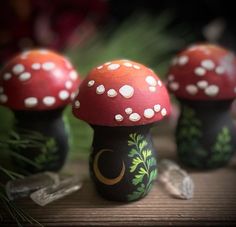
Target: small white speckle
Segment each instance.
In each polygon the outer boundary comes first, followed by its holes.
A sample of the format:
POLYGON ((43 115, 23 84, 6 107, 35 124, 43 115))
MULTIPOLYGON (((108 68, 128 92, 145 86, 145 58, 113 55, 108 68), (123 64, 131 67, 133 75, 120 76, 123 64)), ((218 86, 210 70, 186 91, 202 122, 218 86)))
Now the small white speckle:
POLYGON ((133 66, 130 62, 126 62, 122 64, 127 67, 132 67, 133 66))
POLYGON ((147 76, 145 79, 146 82, 151 86, 156 86, 157 84, 157 83, 156 79, 152 76, 147 76))
POLYGON ((129 116, 129 120, 135 122, 140 120, 141 118, 141 116, 137 113, 133 113, 129 116))
POLYGON ((148 118, 152 118, 154 116, 155 112, 150 108, 146 109, 144 111, 144 117, 148 118))
POLYGON ((108 65, 107 69, 110 70, 115 70, 119 68, 121 66, 118 64, 112 64, 108 65))
POLYGON ((150 92, 155 92, 156 91, 156 87, 152 86, 150 86, 149 89, 150 92))
POLYGON ((160 104, 156 104, 155 106, 154 104, 154 110, 155 112, 159 112, 161 109, 161 105, 160 104))
POLYGON ((74 100, 75 96, 76 98, 76 93, 74 92, 72 92, 70 96, 71 100, 74 100))
POLYGON ((215 64, 212 60, 206 59, 207 60, 203 60, 201 63, 201 66, 208 70, 210 70, 214 69, 215 65, 215 64))
POLYGON ((98 70, 103 68, 103 65, 101 65, 97 67, 98 70))
POLYGON ((18 75, 19 74, 23 72, 25 68, 22 64, 18 64, 14 66, 12 70, 14 74, 18 75))
POLYGON ((55 104, 56 100, 55 97, 49 96, 47 96, 43 98, 43 103, 47 106, 53 106, 51 105, 55 104))
POLYGON ((195 67, 194 73, 198 76, 204 76, 206 72, 206 70, 205 69, 201 67, 197 67, 196 69, 195 67))
POLYGON ((162 86, 162 83, 159 79, 158 82, 157 82, 160 87, 162 86))
POLYGON ((165 108, 164 107, 161 111, 161 115, 164 116, 166 116, 167 112, 165 108))
POLYGON ((211 85, 209 86, 204 90, 205 94, 212 97, 217 95, 219 92, 219 87, 215 85, 211 85))
POLYGON ((67 82, 66 80, 65 86, 67 89, 71 89, 73 85, 73 83, 72 82, 68 80, 67 82))
POLYGON ((115 120, 121 122, 119 121, 123 121, 123 116, 121 114, 117 114, 116 116, 115 114, 115 120))
POLYGON ((77 80, 78 79, 78 75, 76 71, 74 70, 69 73, 69 77, 73 80, 77 80))
POLYGON ((201 80, 197 82, 197 86, 201 89, 205 89, 208 85, 208 82, 204 80, 201 80))
POLYGON ((122 86, 119 90, 119 93, 125 98, 131 98, 133 96, 134 92, 134 88, 132 86, 128 85, 126 85, 122 86))
POLYGON ((41 68, 41 64, 39 63, 33 63, 31 66, 31 68, 35 70, 39 70, 41 68))
POLYGON ((169 85, 170 89, 174 91, 178 90, 179 88, 179 83, 175 82, 171 82, 169 85))
POLYGON ((57 69, 53 71, 53 75, 56 75, 54 76, 59 77, 63 75, 62 71, 59 69, 57 69))
POLYGON ((0 87, 0 93, 3 93, 4 91, 3 87, 0 87))
POLYGON ((55 66, 56 65, 52 62, 46 62, 42 64, 42 68, 47 71, 48 71, 52 70, 55 66))
POLYGON ((185 55, 184 56, 180 56, 178 60, 178 64, 182 66, 188 63, 189 59, 189 57, 185 55))
POLYGON ((105 92, 105 88, 104 85, 99 85, 96 89, 96 93, 99 94, 103 94, 105 92))
POLYGON ((29 55, 30 51, 25 51, 21 54, 20 58, 21 56, 21 59, 27 59, 28 55, 29 55))
POLYGON ((173 81, 175 78, 173 74, 169 74, 171 75, 168 75, 168 79, 169 81, 173 81))
POLYGON ((69 92, 65 90, 63 90, 59 92, 59 98, 62 100, 66 100, 69 96, 69 92))
POLYGON ((117 96, 117 92, 113 89, 109 89, 107 92, 107 96, 109 97, 113 97, 117 96))
POLYGON ((6 103, 8 99, 8 98, 5 94, 1 94, 0 97, 0 102, 2 103, 6 103))
POLYGON ((24 101, 25 107, 31 108, 32 107, 36 106, 38 103, 38 99, 34 97, 28 97, 30 98, 26 98, 24 101))
POLYGON ((25 81, 30 79, 31 78, 31 74, 29 72, 26 72, 22 73, 19 77, 20 82, 21 81, 25 81))
POLYGON ((5 73, 3 76, 4 81, 5 80, 7 80, 11 79, 12 75, 11 73, 5 73))
POLYGON ((136 65, 133 65, 133 68, 138 69, 140 69, 140 66, 136 65))
POLYGON ((107 62, 103 65, 107 65, 111 64, 111 62, 107 62))
POLYGON ((174 57, 171 62, 171 65, 176 65, 178 62, 178 57, 174 57))
POLYGON ((48 54, 48 50, 44 49, 41 49, 40 48, 39 53, 44 54, 48 54))
POLYGON ((131 114, 133 112, 132 108, 129 107, 125 109, 125 113, 127 114, 131 114))
POLYGON ((88 81, 88 85, 87 83, 88 87, 92 87, 95 83, 95 81, 93 80, 88 81))
POLYGON ((186 86, 186 91, 191 95, 195 95, 198 91, 198 89, 195 85, 191 84, 186 86))
POLYGON ((216 70, 216 73, 220 75, 225 73, 225 68, 222 66, 217 66, 215 72, 216 70))
POLYGON ((75 103, 75 108, 80 108, 80 104, 79 100, 76 100, 75 103))

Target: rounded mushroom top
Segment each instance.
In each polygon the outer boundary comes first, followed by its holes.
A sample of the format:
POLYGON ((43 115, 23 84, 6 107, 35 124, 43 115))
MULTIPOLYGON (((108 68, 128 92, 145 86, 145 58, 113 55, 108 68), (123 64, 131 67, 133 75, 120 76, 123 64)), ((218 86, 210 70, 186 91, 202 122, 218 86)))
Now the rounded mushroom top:
POLYGON ((3 69, 0 74, 0 104, 8 107, 14 110, 29 110, 33 111, 38 110, 49 110, 59 108, 65 106, 70 103, 78 87, 80 80, 77 73, 69 61, 64 57, 51 51, 43 49, 35 49, 37 50, 26 51, 18 55, 9 62, 3 69))
POLYGON ((168 87, 170 91, 174 93, 176 97, 193 100, 219 100, 232 99, 236 97, 236 59, 234 54, 227 50, 221 47, 215 45, 207 44, 199 44, 190 47, 186 49, 181 52, 173 59, 172 64, 169 70, 168 75, 168 87))
POLYGON ((127 60, 117 60, 110 62, 108 62, 93 69, 83 81, 81 84, 79 93, 73 102, 73 112, 76 117, 94 125, 111 126, 126 126, 143 125, 158 121, 170 113, 170 105, 168 93, 165 87, 161 81, 152 70, 138 63, 127 60))

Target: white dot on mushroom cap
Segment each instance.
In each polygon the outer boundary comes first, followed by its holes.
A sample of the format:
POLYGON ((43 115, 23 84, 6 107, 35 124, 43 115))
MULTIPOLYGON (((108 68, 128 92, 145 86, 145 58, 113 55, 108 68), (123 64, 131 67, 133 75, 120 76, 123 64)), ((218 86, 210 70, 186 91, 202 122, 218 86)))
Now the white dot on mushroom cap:
POLYGON ((7 80, 11 79, 12 75, 11 73, 5 73, 3 76, 4 81, 5 80, 7 80))
POLYGON ((153 117, 155 113, 154 112, 151 108, 147 108, 149 109, 145 109, 144 112, 144 117, 148 118, 152 118, 153 117))
POLYGON ((56 100, 55 97, 49 96, 47 96, 43 98, 43 103, 47 106, 53 106, 51 105, 55 104, 56 100))
POLYGON ((169 76, 168 74, 168 79, 169 81, 173 81, 174 79, 174 75, 170 74, 169 76))
POLYGON ((66 100, 69 96, 69 92, 65 90, 63 90, 59 92, 59 98, 62 100, 66 100))
POLYGON ((56 75, 54 76, 59 77, 63 75, 62 71, 59 69, 57 69, 53 71, 53 75, 56 75))
POLYGON ((162 83, 159 79, 158 82, 157 82, 160 87, 162 86, 162 83))
POLYGON ((30 108, 36 106, 38 103, 38 99, 34 97, 28 97, 30 98, 26 98, 24 101, 25 107, 29 107, 30 108))
POLYGON ((99 85, 96 89, 96 93, 99 94, 103 94, 105 92, 105 88, 104 85, 99 85))
POLYGON ((95 83, 95 81, 93 80, 88 81, 88 85, 87 83, 88 87, 92 87, 95 83))
POLYGON ((222 66, 217 66, 215 72, 220 75, 225 73, 225 68, 222 66))
POLYGON ((186 91, 191 95, 195 95, 198 91, 198 89, 195 85, 191 84, 186 86, 186 91))
POLYGON ((80 104, 79 100, 76 100, 75 103, 75 108, 80 108, 80 104))
POLYGON ((71 100, 75 100, 74 99, 76 96, 76 92, 72 92, 70 96, 71 100))
POLYGON ((152 86, 156 86, 157 84, 157 83, 156 79, 152 76, 147 76, 145 79, 145 80, 148 84, 152 86))
POLYGON ((111 62, 107 62, 103 65, 107 65, 111 64, 111 62))
POLYGON ((125 109, 125 113, 127 114, 131 114, 133 112, 132 108, 129 107, 125 109))
POLYGON ((78 75, 76 71, 74 70, 70 72, 69 75, 72 80, 77 80, 78 79, 78 75))
POLYGON ((140 69, 140 66, 136 65, 133 65, 133 68, 138 69, 140 69))
POLYGON ((25 81, 30 79, 31 78, 31 74, 29 72, 26 72, 22 73, 19 77, 20 82, 21 81, 25 81))
POLYGON ((178 64, 182 66, 188 63, 189 59, 189 57, 185 55, 184 56, 180 56, 178 60, 178 64))
POLYGON ((35 70, 39 70, 41 68, 41 64, 39 63, 33 63, 31 66, 31 68, 35 70))
POLYGON ((156 87, 154 86, 150 86, 149 89, 150 92, 155 92, 156 91, 156 87))
POLYGON ((127 67, 132 67, 134 65, 130 64, 132 63, 126 62, 122 64, 127 67))
POLYGON ((97 69, 102 69, 103 67, 103 65, 99 66, 98 65, 97 69))
POLYGON ((3 93, 4 90, 3 87, 0 87, 0 93, 3 93))
POLYGON ((161 115, 164 116, 166 116, 167 112, 165 108, 164 107, 161 111, 161 115))
POLYGON ((155 112, 159 112, 161 109, 161 105, 160 104, 156 104, 155 106, 154 104, 154 110, 155 112))
POLYGON ((48 50, 44 49, 41 49, 40 48, 39 53, 44 54, 48 54, 48 50))
POLYGON ((19 74, 23 72, 25 68, 22 64, 18 64, 14 66, 12 70, 14 74, 19 74))
POLYGON ((203 60, 201 63, 202 67, 203 67, 208 70, 210 70, 214 69, 215 65, 215 64, 212 60, 206 59, 207 60, 203 60))
POLYGON ((208 85, 208 82, 204 80, 201 80, 197 82, 197 86, 201 89, 205 89, 208 85))
POLYGON ((178 90, 179 88, 179 83, 175 82, 171 82, 169 85, 170 89, 174 91, 178 90))
POLYGON ((196 69, 195 67, 194 73, 198 76, 204 76, 206 72, 206 70, 205 69, 201 67, 197 67, 196 69))
POLYGON ((55 66, 56 65, 52 62, 46 62, 42 64, 42 68, 47 71, 52 70, 55 66))
POLYGON ((119 68, 120 66, 120 64, 112 64, 108 65, 107 69, 110 70, 115 70, 119 68))
POLYGON ((134 88, 132 86, 128 85, 126 85, 122 86, 119 90, 119 93, 125 98, 131 98, 133 96, 134 92, 134 88))
POLYGON ((123 121, 123 116, 121 114, 117 114, 116 116, 115 114, 115 120, 118 121, 123 121))
POLYGON ((113 97, 117 96, 117 92, 113 89, 109 89, 107 92, 108 97, 113 97))
POLYGON ((129 116, 129 120, 135 122, 140 120, 141 118, 141 116, 137 113, 133 113, 129 116))
POLYGON ((65 86, 67 89, 71 89, 73 85, 73 83, 72 82, 68 80, 67 82, 66 80, 65 86))
POLYGON ((211 96, 216 96, 219 92, 219 87, 215 85, 211 85, 207 87, 204 91, 206 95, 211 96))
POLYGON ((1 94, 0 97, 0 102, 2 103, 6 103, 8 99, 8 98, 5 94, 1 94))

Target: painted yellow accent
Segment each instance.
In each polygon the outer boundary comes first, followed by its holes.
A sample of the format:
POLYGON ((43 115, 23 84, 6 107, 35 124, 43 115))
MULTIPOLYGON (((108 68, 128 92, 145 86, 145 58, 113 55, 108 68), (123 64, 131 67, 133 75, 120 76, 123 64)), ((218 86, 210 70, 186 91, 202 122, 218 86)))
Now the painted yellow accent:
POLYGON ((125 171, 125 165, 123 160, 122 162, 122 168, 120 173, 117 177, 113 178, 107 178, 103 176, 98 167, 98 161, 101 154, 106 151, 113 152, 111 149, 101 149, 96 155, 94 159, 93 165, 93 169, 96 177, 100 182, 106 185, 113 185, 119 183, 122 179, 124 175, 125 171))

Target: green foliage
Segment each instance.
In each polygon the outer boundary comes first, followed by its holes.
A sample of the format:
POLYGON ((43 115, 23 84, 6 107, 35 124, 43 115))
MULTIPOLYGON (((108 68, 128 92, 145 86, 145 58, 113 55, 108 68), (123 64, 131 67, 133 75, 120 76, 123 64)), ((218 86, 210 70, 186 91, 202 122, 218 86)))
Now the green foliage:
POLYGON ((138 134, 134 133, 135 134, 130 134, 130 140, 128 140, 128 146, 132 147, 128 155, 132 160, 132 164, 130 167, 130 173, 134 173, 135 174, 133 179, 132 180, 132 184, 136 187, 135 191, 128 195, 128 200, 130 201, 135 200, 144 196, 150 191, 152 184, 152 183, 155 179, 157 175, 156 162, 155 158, 152 156, 152 152, 151 150, 146 148, 148 144, 146 140, 144 140, 142 136, 138 134))
POLYGON ((213 167, 216 166, 220 165, 223 163, 227 163, 227 162, 230 158, 232 154, 231 136, 228 128, 227 127, 223 127, 221 131, 219 132, 217 136, 216 141, 212 148, 211 158, 209 161, 209 165, 213 167))

